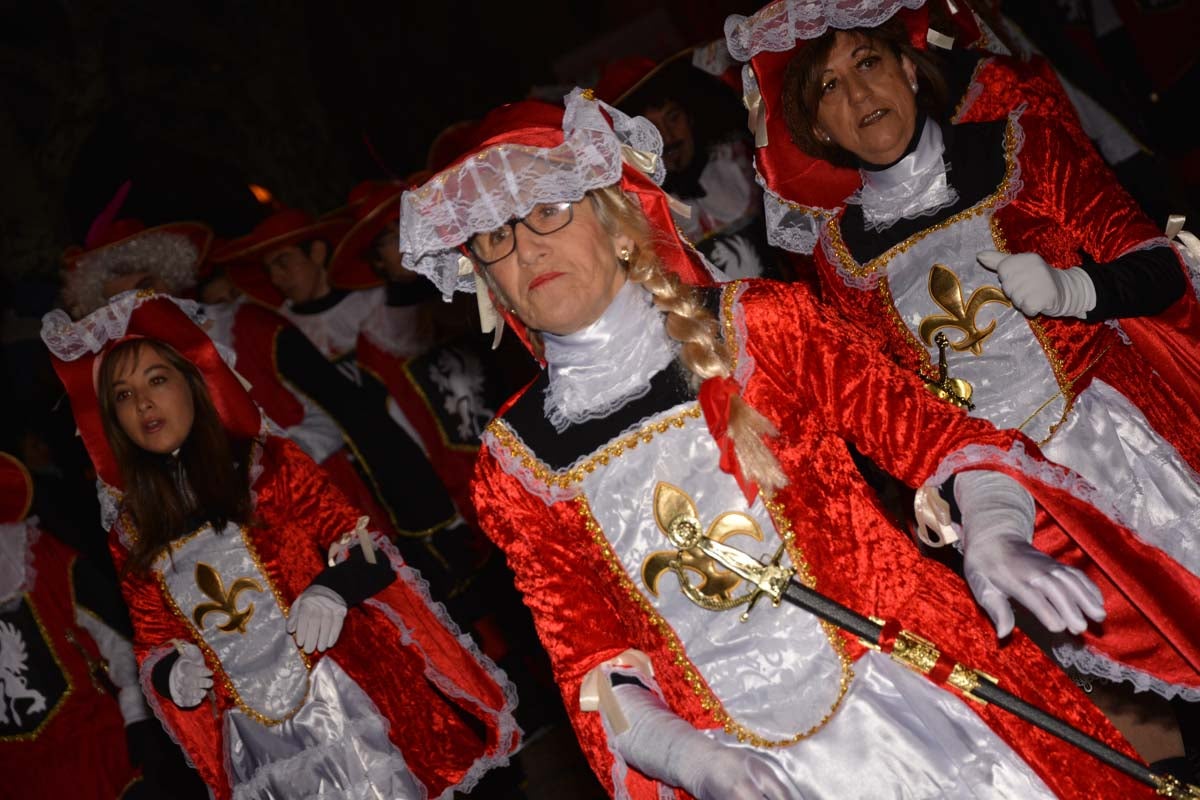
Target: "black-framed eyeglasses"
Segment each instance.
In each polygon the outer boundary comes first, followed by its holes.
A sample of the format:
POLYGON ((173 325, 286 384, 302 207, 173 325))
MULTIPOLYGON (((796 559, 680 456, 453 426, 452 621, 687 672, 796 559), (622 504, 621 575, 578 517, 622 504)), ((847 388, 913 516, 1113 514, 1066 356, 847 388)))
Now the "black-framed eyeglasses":
POLYGON ((569 202, 536 204, 529 214, 521 218, 510 220, 499 227, 490 231, 473 235, 467 242, 468 250, 485 266, 490 266, 504 259, 515 250, 515 224, 520 223, 537 235, 547 235, 565 228, 573 219, 573 203, 569 202))

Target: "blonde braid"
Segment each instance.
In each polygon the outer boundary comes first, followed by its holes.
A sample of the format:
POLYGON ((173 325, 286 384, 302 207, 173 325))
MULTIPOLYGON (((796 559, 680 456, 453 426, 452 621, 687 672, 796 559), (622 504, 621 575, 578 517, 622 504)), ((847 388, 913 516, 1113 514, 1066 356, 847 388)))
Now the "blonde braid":
MULTIPOLYGON (((648 221, 637 206, 615 185, 591 192, 600 221, 611 235, 622 231, 632 238, 635 244, 628 263, 628 279, 651 293, 657 306, 668 314, 665 329, 670 337, 681 344, 680 359, 691 374, 693 389, 708 378, 726 378, 732 374, 731 359, 726 344, 717 337, 719 326, 713 314, 701 304, 694 288, 683 285, 678 277, 664 269, 652 246, 653 237, 648 221)), ((730 417, 728 430, 744 475, 759 485, 768 496, 787 484, 789 480, 763 438, 779 435, 773 424, 737 394, 730 399, 730 417)))

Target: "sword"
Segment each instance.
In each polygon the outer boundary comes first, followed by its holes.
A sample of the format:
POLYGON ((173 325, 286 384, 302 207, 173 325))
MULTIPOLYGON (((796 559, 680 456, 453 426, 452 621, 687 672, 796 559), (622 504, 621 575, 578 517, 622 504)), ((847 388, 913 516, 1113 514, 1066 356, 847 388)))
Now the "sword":
POLYGON ((1156 774, 1144 765, 998 686, 997 679, 981 671, 959 663, 939 650, 934 643, 900 627, 897 621, 884 621, 862 615, 796 580, 795 568, 779 563, 786 546, 782 543, 766 564, 736 548, 703 536, 696 544, 705 554, 755 587, 741 620, 745 621, 760 598, 766 595, 777 608, 781 601, 786 601, 858 637, 864 645, 889 655, 892 659, 939 684, 950 684, 971 699, 982 704, 990 703, 1083 750, 1099 760, 1154 789, 1158 795, 1181 800, 1200 800, 1200 787, 1183 783, 1173 776, 1156 774))

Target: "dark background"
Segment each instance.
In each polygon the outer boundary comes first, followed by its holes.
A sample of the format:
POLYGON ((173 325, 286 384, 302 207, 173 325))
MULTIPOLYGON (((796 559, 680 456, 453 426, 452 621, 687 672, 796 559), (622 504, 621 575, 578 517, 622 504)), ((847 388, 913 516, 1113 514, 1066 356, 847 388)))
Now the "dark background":
POLYGON ((0 150, 4 188, 0 211, 0 270, 9 283, 54 278, 62 248, 82 240, 91 222, 127 178, 134 183, 122 214, 148 223, 201 218, 225 238, 244 234, 267 211, 246 188, 251 183, 266 187, 278 202, 320 213, 340 205, 356 182, 369 178, 403 177, 425 166, 428 145, 448 125, 534 93, 553 99, 576 83, 591 84, 605 60, 633 54, 662 58, 690 45, 720 37, 728 13, 752 13, 760 3, 635 0, 488 2, 447 1, 338 4, 310 1, 248 0, 15 3, 5 0, 0 35, 0 150))

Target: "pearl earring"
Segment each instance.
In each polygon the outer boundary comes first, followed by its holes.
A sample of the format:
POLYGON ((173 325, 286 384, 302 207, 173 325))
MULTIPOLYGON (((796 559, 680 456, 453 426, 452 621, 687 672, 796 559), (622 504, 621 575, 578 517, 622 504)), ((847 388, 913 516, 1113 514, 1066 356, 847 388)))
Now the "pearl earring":
POLYGON ((919 87, 917 81, 913 80, 910 84, 911 89, 914 94, 918 93, 919 87))
POLYGON ((631 256, 631 250, 627 247, 622 247, 618 256, 618 258, 621 264, 627 267, 629 264, 631 256))

